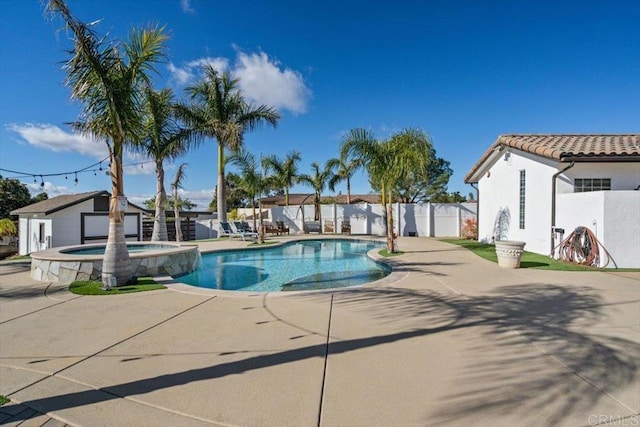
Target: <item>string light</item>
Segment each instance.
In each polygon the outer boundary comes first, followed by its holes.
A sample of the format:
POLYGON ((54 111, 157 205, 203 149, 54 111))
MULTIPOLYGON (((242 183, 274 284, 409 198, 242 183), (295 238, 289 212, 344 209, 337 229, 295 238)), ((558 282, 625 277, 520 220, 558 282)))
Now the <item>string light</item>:
MULTIPOLYGON (((68 175, 73 174, 74 176, 74 181, 77 186, 78 182, 78 174, 86 172, 94 172, 94 176, 97 176, 97 171, 103 171, 104 169, 102 163, 108 160, 106 174, 110 176, 111 163, 108 161, 110 157, 105 157, 105 158, 86 167, 77 170, 64 172, 43 174, 35 173, 23 172, 1 168, 0 171, 17 175, 6 177, 6 179, 17 179, 33 177, 34 184, 37 183, 37 178, 40 177, 41 181, 40 186, 44 188, 44 177, 51 177, 64 176, 66 181, 68 179, 68 175)), ((123 165, 123 167, 129 167, 140 166, 141 169, 144 169, 143 164, 153 162, 153 160, 145 161, 123 165)))

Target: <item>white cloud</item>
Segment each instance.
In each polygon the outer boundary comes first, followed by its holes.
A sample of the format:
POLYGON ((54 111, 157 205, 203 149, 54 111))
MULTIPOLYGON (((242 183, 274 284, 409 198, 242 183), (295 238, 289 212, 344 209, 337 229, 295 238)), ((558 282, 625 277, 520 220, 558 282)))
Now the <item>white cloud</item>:
POLYGON ((250 55, 239 51, 234 75, 240 78, 240 86, 247 100, 260 104, 272 106, 278 109, 285 109, 297 114, 306 112, 307 102, 310 95, 310 91, 305 84, 301 74, 288 68, 282 68, 279 62, 270 59, 265 52, 250 55))
POLYGON ((51 150, 55 152, 65 152, 70 151, 92 156, 101 159, 108 155, 108 151, 105 143, 78 134, 67 132, 54 125, 49 124, 27 123, 22 124, 10 124, 5 127, 9 130, 16 133, 26 142, 34 146, 51 150))
POLYGON ((69 187, 63 186, 57 186, 52 183, 48 181, 44 181, 44 187, 41 186, 41 183, 26 183, 26 185, 33 196, 46 191, 48 197, 51 198, 62 195, 77 193, 77 191, 72 191, 69 187))
POLYGON ((197 79, 201 77, 203 69, 206 65, 210 65, 215 69, 221 72, 226 72, 229 68, 229 63, 228 59, 220 57, 215 58, 205 57, 191 61, 182 66, 177 66, 171 62, 169 62, 168 67, 172 80, 179 86, 185 86, 194 83, 197 79))
POLYGON ((169 63, 168 68, 174 82, 179 86, 183 86, 193 83, 202 76, 202 72, 205 65, 210 65, 221 72, 228 71, 240 80, 239 86, 246 99, 251 103, 268 105, 280 110, 287 110, 295 114, 306 113, 308 100, 311 96, 311 90, 307 87, 301 74, 294 70, 282 66, 280 62, 272 59, 264 52, 250 54, 238 51, 235 63, 232 67, 228 59, 220 57, 205 57, 191 61, 181 66, 169 63))
POLYGON ((192 8, 191 4, 191 0, 180 0, 182 11, 186 13, 195 13, 195 9, 192 8))

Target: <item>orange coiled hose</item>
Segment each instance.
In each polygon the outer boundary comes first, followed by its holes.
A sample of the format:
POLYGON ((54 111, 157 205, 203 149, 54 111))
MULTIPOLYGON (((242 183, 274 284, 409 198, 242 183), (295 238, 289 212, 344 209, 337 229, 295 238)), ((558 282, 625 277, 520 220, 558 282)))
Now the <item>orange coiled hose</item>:
POLYGON ((617 266, 610 254, 589 228, 583 226, 579 226, 565 239, 557 246, 559 257, 560 260, 571 263, 603 268, 612 262, 617 266), (604 258, 601 257, 601 251, 604 255, 604 258), (605 261, 601 266, 601 261, 605 261))

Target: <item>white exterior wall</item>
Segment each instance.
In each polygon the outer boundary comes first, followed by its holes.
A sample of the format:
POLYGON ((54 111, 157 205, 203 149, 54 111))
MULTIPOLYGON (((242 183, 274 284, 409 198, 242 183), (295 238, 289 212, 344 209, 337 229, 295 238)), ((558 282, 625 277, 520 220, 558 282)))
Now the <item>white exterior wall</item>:
POLYGON ((506 161, 504 153, 500 156, 479 181, 478 185, 480 197, 480 209, 478 231, 480 241, 491 242, 494 235, 496 218, 501 209, 509 211, 508 229, 502 239, 522 241, 526 242, 525 250, 543 254, 549 254, 551 242, 551 182, 553 174, 559 171, 556 166, 567 167, 562 164, 545 160, 530 154, 512 150, 506 161), (520 170, 525 170, 525 229, 519 229, 519 204, 520 170))
MULTIPOLYGON (((565 238, 579 226, 587 227, 593 232, 604 247, 611 255, 616 264, 611 263, 606 267, 635 268, 640 268, 640 223, 637 219, 640 215, 640 191, 599 191, 597 192, 573 193, 559 195, 557 201, 557 226, 565 229, 565 238)), ((603 253, 601 257, 605 261, 603 253)))
POLYGON ((611 191, 624 190, 633 190, 640 185, 640 163, 634 162, 619 162, 615 163, 577 163, 571 169, 566 172, 567 180, 562 184, 558 182, 558 192, 562 193, 569 192, 573 193, 573 180, 576 178, 611 178, 611 191))
POLYGON ((48 218, 39 218, 33 214, 32 216, 19 218, 19 231, 20 235, 19 240, 19 255, 26 255, 41 250, 47 249, 48 242, 52 241, 52 220, 48 218), (40 241, 39 231, 41 222, 45 224, 45 230, 44 242, 40 241))
POLYGON ((49 217, 53 219, 53 247, 72 245, 76 245, 81 243, 81 218, 80 214, 84 212, 93 212, 94 206, 93 198, 53 213, 49 217))

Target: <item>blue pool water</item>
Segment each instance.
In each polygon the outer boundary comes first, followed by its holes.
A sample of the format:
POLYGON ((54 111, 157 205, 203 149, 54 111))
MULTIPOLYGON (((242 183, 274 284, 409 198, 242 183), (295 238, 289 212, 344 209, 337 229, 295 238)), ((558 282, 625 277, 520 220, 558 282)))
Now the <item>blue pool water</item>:
MULTIPOLYGON (((76 255, 104 255, 105 250, 105 246, 94 246, 96 247, 80 248, 75 248, 67 250, 61 251, 61 253, 76 255)), ((170 245, 155 244, 151 244, 129 245, 128 243, 127 248, 129 252, 140 252, 154 250, 158 250, 174 248, 175 249, 177 247, 170 245)))
POLYGON ((237 251, 239 250, 204 254, 197 270, 187 275, 180 276, 179 281, 191 285, 206 288, 242 291, 257 291, 262 292, 304 290, 336 288, 358 285, 377 280, 389 274, 391 270, 388 266, 375 262, 365 255, 368 251, 382 245, 377 243, 348 240, 319 240, 294 242, 281 246, 264 249, 237 251))

